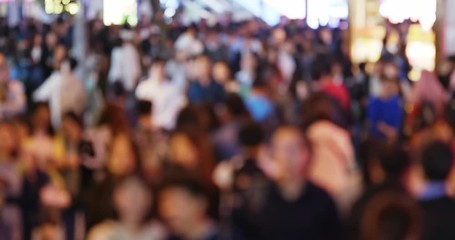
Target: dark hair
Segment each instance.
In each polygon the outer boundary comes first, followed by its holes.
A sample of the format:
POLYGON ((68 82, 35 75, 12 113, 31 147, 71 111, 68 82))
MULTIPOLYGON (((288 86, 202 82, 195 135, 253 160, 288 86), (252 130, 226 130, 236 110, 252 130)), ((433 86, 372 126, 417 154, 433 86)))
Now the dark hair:
POLYGON ((82 129, 84 126, 82 119, 79 115, 72 111, 69 111, 65 113, 64 114, 62 118, 62 119, 66 119, 70 120, 75 123, 82 129))
POLYGON ((136 102, 136 110, 139 116, 149 115, 151 114, 153 110, 153 106, 152 102, 148 101, 140 100, 136 102))
POLYGON ((332 61, 330 58, 330 57, 324 55, 322 56, 318 56, 314 61, 312 65, 311 71, 311 75, 312 79, 316 81, 322 78, 323 76, 330 75, 332 71, 332 61))
POLYGON ((426 176, 429 180, 433 180, 437 181, 446 180, 450 173, 453 164, 452 159, 453 159, 453 155, 449 145, 443 142, 439 141, 434 141, 426 146, 422 152, 421 161, 424 172, 426 176))
POLYGON ((259 124, 254 122, 251 122, 241 127, 238 134, 238 139, 240 143, 242 146, 251 147, 257 146, 262 143, 265 139, 264 133, 262 128, 259 124))
POLYGON ((377 158, 380 166, 384 172, 386 176, 387 180, 398 181, 401 177, 405 170, 409 167, 410 163, 408 155, 401 145, 397 144, 381 144, 376 148, 377 158))
POLYGON ((373 198, 367 205, 364 213, 361 218, 360 235, 360 240, 391 240, 414 239, 419 239, 420 235, 420 231, 422 224, 422 218, 418 204, 411 197, 396 191, 386 191, 373 198))
POLYGON ((158 64, 162 64, 163 66, 166 62, 166 59, 165 59, 161 57, 154 57, 152 61, 153 65, 158 64))
POLYGON ((113 83, 112 88, 113 93, 115 97, 120 97, 125 95, 126 93, 126 91, 124 85, 119 81, 117 81, 113 83))
POLYGON ((78 62, 75 58, 71 57, 69 59, 70 67, 71 71, 73 71, 77 68, 78 64, 78 62))
POLYGON ((208 190, 206 186, 201 179, 185 171, 181 170, 176 170, 171 174, 165 177, 159 188, 159 194, 164 191, 170 188, 178 188, 183 189, 191 195, 195 197, 201 197, 209 201, 209 195, 208 190))
POLYGON ((309 96, 304 102, 300 110, 301 114, 301 125, 303 129, 307 129, 309 127, 314 123, 319 121, 324 120, 335 122, 334 117, 338 111, 331 100, 330 97, 323 93, 316 93, 309 96))

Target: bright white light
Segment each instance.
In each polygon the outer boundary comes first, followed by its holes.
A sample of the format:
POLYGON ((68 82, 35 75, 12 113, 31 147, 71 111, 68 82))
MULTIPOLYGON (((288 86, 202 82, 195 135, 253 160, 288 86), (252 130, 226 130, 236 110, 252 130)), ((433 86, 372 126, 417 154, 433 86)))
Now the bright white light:
POLYGON ((326 26, 329 24, 334 27, 338 23, 337 19, 343 19, 347 18, 348 14, 348 5, 346 0, 308 0, 307 3, 308 12, 307 21, 308 26, 314 29, 318 28, 320 26, 326 26))
POLYGON ((427 31, 431 29, 434 24, 436 20, 436 0, 383 0, 380 7, 380 14, 384 17, 388 19, 395 24, 401 23, 410 18, 413 21, 419 21, 423 29, 427 31))
POLYGON ((304 19, 306 15, 306 7, 305 0, 279 0, 281 1, 273 0, 265 0, 265 3, 277 10, 279 13, 285 16, 290 19, 304 19))
POLYGON ((114 0, 104 0, 103 5, 104 3, 103 14, 103 20, 105 25, 113 25, 111 24, 119 25, 124 24, 126 19, 129 24, 133 25, 137 25, 137 0, 120 0, 122 1, 114 0))
POLYGON ((78 4, 76 3, 71 3, 67 5, 66 4, 65 10, 66 8, 66 11, 70 13, 72 15, 74 15, 78 13, 80 8, 78 4))

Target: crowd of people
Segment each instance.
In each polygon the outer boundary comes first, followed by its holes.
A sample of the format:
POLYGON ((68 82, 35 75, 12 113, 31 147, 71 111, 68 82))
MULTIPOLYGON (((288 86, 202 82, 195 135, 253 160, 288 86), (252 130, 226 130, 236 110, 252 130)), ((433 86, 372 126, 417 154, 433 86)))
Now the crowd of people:
POLYGON ((0 239, 11 240, 107 240, 176 239, 195 240, 328 239, 379 240, 426 239, 455 240, 455 176, 453 166, 455 107, 452 93, 455 88, 455 63, 450 57, 438 64, 436 72, 423 71, 420 80, 414 83, 408 79, 410 67, 405 54, 406 27, 389 25, 388 32, 398 32, 401 40, 394 45, 386 40, 379 62, 355 64, 350 61, 348 30, 343 27, 312 30, 302 21, 284 20, 272 27, 257 19, 235 23, 227 13, 213 27, 204 20, 188 26, 181 23, 181 10, 171 19, 166 19, 159 10, 152 19, 141 18, 137 26, 104 26, 101 20, 87 21, 87 39, 77 39, 73 17, 64 15, 48 25, 33 19, 23 19, 18 26, 10 27, 0 18, 0 239), (81 54, 76 46, 77 41, 86 41, 88 48, 81 54))

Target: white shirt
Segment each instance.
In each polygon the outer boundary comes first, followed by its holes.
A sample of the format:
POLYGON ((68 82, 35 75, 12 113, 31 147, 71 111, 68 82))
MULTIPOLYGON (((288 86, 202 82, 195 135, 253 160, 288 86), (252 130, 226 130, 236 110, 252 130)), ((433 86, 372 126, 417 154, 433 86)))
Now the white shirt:
POLYGON ((71 110, 77 114, 81 114, 85 108, 85 103, 86 99, 84 86, 81 80, 76 78, 73 73, 66 71, 56 71, 34 92, 33 97, 34 102, 45 101, 49 102, 51 113, 52 124, 54 128, 58 128, 60 125, 62 115, 71 110))
POLYGON ((187 33, 183 33, 183 34, 179 36, 175 43, 175 50, 178 52, 183 52, 185 53, 187 57, 192 56, 196 56, 202 54, 204 50, 204 47, 201 41, 187 33))
POLYGON ((153 124, 158 127, 163 128, 167 130, 171 130, 174 128, 176 119, 179 112, 185 103, 185 99, 184 94, 179 86, 173 83, 166 80, 161 82, 154 80, 150 79, 144 81, 139 84, 136 90, 136 96, 138 99, 152 102, 153 106, 153 124))
POLYGON ((113 83, 117 81, 121 82, 127 91, 133 91, 136 86, 139 79, 141 75, 141 68, 140 57, 138 52, 134 45, 127 43, 122 46, 123 47, 114 48, 112 52, 111 61, 111 65, 108 78, 110 83, 113 83))

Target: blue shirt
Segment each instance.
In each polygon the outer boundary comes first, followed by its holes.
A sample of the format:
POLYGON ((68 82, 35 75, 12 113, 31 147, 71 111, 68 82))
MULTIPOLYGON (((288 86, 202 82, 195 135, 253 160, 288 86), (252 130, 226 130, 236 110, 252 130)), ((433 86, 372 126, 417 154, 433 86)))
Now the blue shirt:
POLYGON ((252 116, 256 121, 263 121, 272 116, 275 110, 273 103, 268 99, 266 97, 255 95, 251 95, 245 99, 245 104, 252 116))
POLYGON ((370 122, 370 127, 369 132, 371 137, 381 139, 385 139, 386 137, 383 133, 379 131, 378 126, 378 122, 383 122, 389 126, 399 131, 401 128, 404 117, 402 102, 400 96, 397 95, 385 100, 381 98, 377 97, 371 98, 368 105, 368 118, 370 122))
POLYGON ((219 84, 214 81, 211 81, 210 85, 204 86, 198 81, 194 81, 190 84, 188 92, 188 98, 190 103, 207 103, 205 102, 214 103, 219 103, 224 102, 226 95, 225 89, 219 84))

